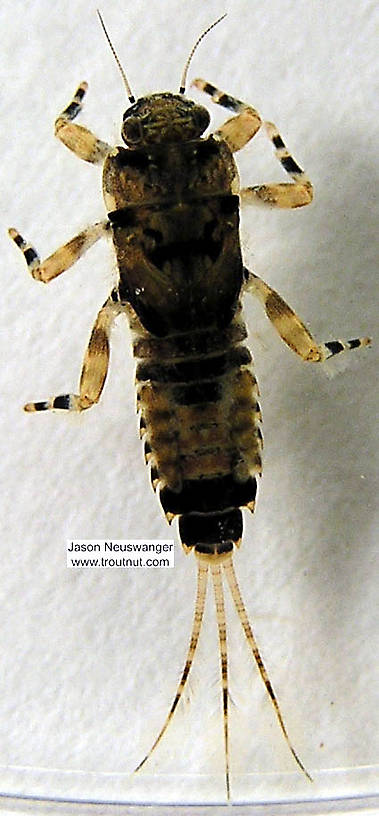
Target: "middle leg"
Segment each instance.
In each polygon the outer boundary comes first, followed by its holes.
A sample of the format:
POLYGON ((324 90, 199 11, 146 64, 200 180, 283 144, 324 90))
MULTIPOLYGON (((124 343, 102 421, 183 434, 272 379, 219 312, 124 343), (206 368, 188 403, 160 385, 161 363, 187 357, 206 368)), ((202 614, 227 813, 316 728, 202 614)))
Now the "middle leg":
POLYGON ((290 153, 287 148, 278 130, 274 124, 269 122, 264 122, 263 126, 267 135, 274 147, 276 156, 286 173, 292 178, 293 182, 275 183, 254 186, 241 189, 241 203, 255 203, 281 208, 297 208, 310 204, 313 198, 313 190, 312 183, 290 153))
POLYGON ((307 205, 312 201, 313 195, 312 184, 302 169, 297 163, 288 150, 275 125, 269 122, 262 122, 260 115, 254 108, 239 100, 225 93, 201 79, 195 79, 192 84, 200 90, 210 95, 213 101, 221 106, 233 111, 236 115, 223 124, 214 134, 216 138, 224 140, 233 153, 243 147, 251 140, 262 126, 275 149, 275 154, 284 169, 293 181, 288 183, 275 183, 255 186, 241 189, 241 201, 248 203, 257 203, 280 208, 295 208, 307 205))

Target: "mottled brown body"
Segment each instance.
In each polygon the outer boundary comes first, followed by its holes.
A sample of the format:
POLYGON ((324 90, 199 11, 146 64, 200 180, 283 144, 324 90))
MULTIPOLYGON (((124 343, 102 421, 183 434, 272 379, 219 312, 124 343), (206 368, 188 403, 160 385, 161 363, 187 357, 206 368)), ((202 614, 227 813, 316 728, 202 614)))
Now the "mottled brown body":
MULTIPOLYGON (((136 373, 138 402, 147 459, 151 467, 153 486, 159 485, 161 502, 170 521, 177 515, 181 515, 180 530, 183 543, 200 551, 221 552, 229 550, 239 541, 242 531, 241 506, 255 507, 256 481, 250 477, 261 470, 261 435, 257 425, 260 418, 255 379, 250 371, 251 355, 241 341, 247 337, 238 300, 244 279, 239 237, 239 200, 232 190, 238 189, 238 174, 232 154, 227 144, 210 139, 154 145, 132 150, 119 148, 105 160, 103 179, 104 197, 109 213, 120 278, 118 293, 121 305, 128 303, 135 355, 139 361, 136 373)), ((178 104, 174 95, 165 95, 169 104, 178 104)))
POLYGON ((121 301, 131 303, 146 329, 158 336, 214 324, 225 325, 231 321, 242 284, 242 263, 238 232, 239 220, 239 200, 231 193, 237 174, 233 157, 225 144, 210 139, 185 143, 152 146, 148 149, 128 150, 121 148, 105 161, 103 181, 104 195, 111 223, 120 276, 119 288, 121 301))
POLYGON ((12 227, 8 233, 22 252, 33 278, 46 284, 70 267, 102 236, 112 236, 119 272, 116 286, 98 313, 85 355, 78 394, 68 393, 24 406, 30 412, 58 409, 83 412, 99 401, 106 380, 110 350, 110 328, 120 312, 128 316, 133 341, 140 426, 154 489, 159 489, 159 497, 168 521, 178 516, 182 543, 197 555, 198 581, 193 627, 185 665, 170 711, 153 745, 136 770, 144 765, 169 725, 188 678, 200 634, 209 571, 213 580, 218 627, 222 687, 226 790, 230 797, 227 646, 223 578, 227 581, 243 630, 292 756, 306 775, 310 777, 290 742, 276 696, 261 657, 237 583, 231 553, 242 537, 242 508, 254 509, 258 476, 261 472, 261 417, 250 353, 245 344, 246 330, 241 314, 241 298, 246 290, 257 297, 283 341, 304 361, 321 362, 343 351, 369 345, 366 337, 317 343, 298 316, 269 285, 243 267, 239 235, 239 202, 294 209, 312 202, 312 184, 287 149, 275 125, 262 121, 257 110, 198 78, 193 84, 235 115, 208 138, 201 137, 209 123, 209 112, 184 96, 187 62, 179 95, 164 93, 135 100, 122 71, 132 106, 125 111, 121 133, 126 147, 111 147, 81 125, 72 124, 81 109, 87 83, 81 83, 68 107, 56 118, 56 136, 79 157, 91 163, 104 163, 103 188, 108 219, 85 229, 41 263, 36 250, 12 227), (291 181, 249 187, 240 191, 233 153, 243 147, 262 126, 274 146, 275 154, 291 181))
MULTIPOLYGON (((235 480, 236 489, 261 470, 261 436, 258 426, 260 418, 256 381, 250 369, 250 354, 241 341, 247 334, 239 312, 226 329, 221 330, 215 324, 206 330, 197 330, 191 334, 171 335, 169 349, 166 339, 147 337, 135 316, 131 321, 134 353, 139 361, 137 367, 137 391, 142 430, 155 488, 159 483, 162 499, 167 495, 166 486, 179 495, 185 482, 196 479, 216 479, 230 475, 235 480)), ((190 508, 191 512, 224 509, 229 507, 206 507, 203 494, 190 508)), ((246 506, 249 501, 240 501, 240 505, 246 506)))

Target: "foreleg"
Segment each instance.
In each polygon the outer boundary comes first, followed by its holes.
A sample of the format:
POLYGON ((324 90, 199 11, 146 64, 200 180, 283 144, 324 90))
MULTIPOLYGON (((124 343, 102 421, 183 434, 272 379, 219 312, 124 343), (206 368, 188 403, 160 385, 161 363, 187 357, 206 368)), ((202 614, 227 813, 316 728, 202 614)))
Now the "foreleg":
POLYGON ((71 102, 58 116, 55 122, 55 135, 73 152, 80 158, 91 163, 102 163, 106 157, 111 152, 112 147, 99 139, 88 129, 80 125, 71 123, 82 109, 82 101, 88 87, 87 82, 82 82, 76 91, 71 102))

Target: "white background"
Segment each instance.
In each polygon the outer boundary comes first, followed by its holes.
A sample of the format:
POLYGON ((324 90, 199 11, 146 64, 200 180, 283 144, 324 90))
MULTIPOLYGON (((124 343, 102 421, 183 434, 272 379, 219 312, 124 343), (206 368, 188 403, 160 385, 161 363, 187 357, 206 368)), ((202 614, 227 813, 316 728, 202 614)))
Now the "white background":
MULTIPOLYGON (((186 696, 160 748, 138 778, 128 776, 154 740, 173 696, 185 656, 191 623, 195 588, 195 558, 184 556, 178 543, 175 570, 74 572, 65 568, 66 538, 167 538, 169 533, 144 467, 134 408, 133 367, 127 330, 120 318, 113 332, 111 367, 101 404, 81 416, 23 414, 23 403, 76 389, 83 353, 95 315, 110 290, 114 263, 109 246, 96 245, 78 265, 46 288, 32 281, 15 246, 6 238, 6 226, 16 226, 44 256, 103 214, 100 169, 81 162, 54 139, 52 123, 82 79, 90 83, 81 120, 107 141, 117 142, 122 113, 127 104, 122 82, 96 17, 97 0, 69 0, 55 4, 9 0, 1 6, 2 62, 2 272, 1 551, 2 611, 1 764, 13 766, 4 776, 2 790, 140 800, 224 800, 223 755, 216 631, 211 593, 206 611, 207 622, 186 696)), ((375 553, 376 549, 375 406, 377 346, 352 354, 344 371, 330 380, 320 369, 302 364, 276 337, 257 303, 246 304, 264 414, 265 464, 256 516, 246 519, 244 542, 234 561, 246 602, 296 750, 317 781, 313 787, 295 769, 229 604, 233 791, 234 798, 316 797, 373 790, 375 769, 331 773, 330 769, 361 768, 378 763, 377 701, 374 696, 377 653, 375 553)), ((315 202, 304 211, 246 210, 242 239, 246 264, 281 292, 320 340, 376 333, 376 205, 378 180, 374 31, 375 3, 368 0, 259 0, 161 2, 102 0, 101 11, 136 96, 159 90, 177 91, 185 60, 198 34, 227 9, 228 17, 200 44, 188 77, 201 76, 256 106, 264 117, 275 121, 294 155, 315 183, 315 202)), ((263 135, 237 156, 244 185, 285 179, 263 135)), ((219 123, 225 115, 202 96, 219 123)))

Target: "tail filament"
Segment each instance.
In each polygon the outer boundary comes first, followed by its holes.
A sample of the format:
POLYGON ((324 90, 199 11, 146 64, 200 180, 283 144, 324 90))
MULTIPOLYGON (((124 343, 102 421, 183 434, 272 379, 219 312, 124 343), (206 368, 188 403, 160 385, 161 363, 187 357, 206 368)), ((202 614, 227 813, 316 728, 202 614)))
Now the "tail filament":
POLYGON ((293 758, 301 770, 309 780, 313 781, 311 777, 291 744, 278 701, 261 656, 248 617, 235 574, 231 552, 215 557, 197 553, 198 571, 197 591, 192 632, 184 669, 171 707, 164 723, 152 747, 136 769, 137 772, 145 764, 160 741, 169 725, 183 693, 190 672, 197 647, 203 619, 208 578, 209 566, 212 576, 217 619, 222 689, 224 745, 225 755, 225 775, 227 798, 230 799, 229 725, 228 659, 227 654, 227 638, 223 583, 223 572, 226 578, 235 607, 247 641, 272 704, 282 732, 293 758))

